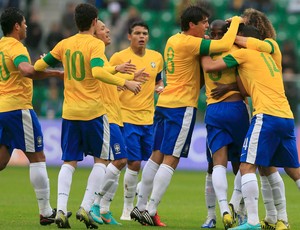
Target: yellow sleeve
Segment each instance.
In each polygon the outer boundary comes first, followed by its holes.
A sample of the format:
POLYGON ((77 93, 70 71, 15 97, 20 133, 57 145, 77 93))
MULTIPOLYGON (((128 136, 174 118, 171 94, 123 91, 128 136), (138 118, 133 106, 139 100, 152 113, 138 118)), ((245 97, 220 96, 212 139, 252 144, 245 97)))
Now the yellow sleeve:
POLYGON ((112 74, 116 74, 118 72, 115 70, 116 66, 104 66, 103 68, 107 71, 112 74))
POLYGON ((235 39, 238 29, 240 22, 240 17, 238 16, 234 16, 232 19, 231 24, 228 30, 225 34, 222 39, 218 40, 211 40, 211 42, 209 50, 209 54, 213 53, 222 52, 230 50, 235 40, 235 39))
POLYGON ((246 44, 246 48, 259 51, 262 52, 264 52, 272 54, 274 52, 274 48, 271 42, 268 42, 257 39, 256 38, 248 37, 247 40, 246 44))
POLYGON ((133 80, 134 78, 134 74, 124 74, 119 72, 116 74, 114 75, 117 76, 127 80, 133 80))
POLYGON ((119 77, 111 74, 105 69, 101 67, 95 67, 93 68, 92 69, 92 73, 93 77, 105 83, 106 83, 119 86, 124 86, 126 80, 119 77))
POLYGON ((43 60, 45 59, 40 59, 36 61, 34 65, 34 70, 37 71, 44 71, 49 65, 43 60))

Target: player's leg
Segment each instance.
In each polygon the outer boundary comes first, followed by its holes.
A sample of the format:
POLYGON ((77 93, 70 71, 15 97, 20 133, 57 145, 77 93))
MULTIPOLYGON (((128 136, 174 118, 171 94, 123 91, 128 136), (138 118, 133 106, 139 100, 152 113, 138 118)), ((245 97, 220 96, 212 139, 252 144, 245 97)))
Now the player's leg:
MULTIPOLYGON (((163 113, 165 118, 165 125, 164 129, 169 131, 164 133, 164 137, 165 138, 161 139, 166 141, 161 144, 159 151, 164 154, 164 159, 159 168, 154 178, 153 185, 152 193, 149 202, 148 207, 148 211, 143 213, 143 219, 147 224, 152 225, 161 226, 165 226, 165 224, 161 223, 157 215, 157 210, 158 206, 170 183, 174 172, 179 162, 180 157, 187 157, 188 155, 191 138, 195 123, 196 108, 191 107, 170 109, 168 108, 160 108, 156 107, 156 113, 159 112, 163 113)), ((151 157, 152 161, 154 159, 151 157)))
POLYGON ((277 211, 274 202, 272 191, 268 178, 271 174, 275 174, 272 176, 278 176, 278 172, 276 168, 274 167, 270 168, 267 172, 265 168, 259 166, 259 170, 261 185, 261 189, 262 197, 266 213, 264 218, 261 222, 262 229, 275 229, 277 220, 277 211))
MULTIPOLYGON (((11 157, 10 153, 7 146, 2 144, 0 144, 0 171, 4 170, 6 167, 11 157)), ((1 133, 0 135, 0 140, 1 138, 1 133)))
POLYGON ((94 156, 94 165, 87 182, 85 193, 79 210, 77 211, 76 216, 77 219, 84 222, 87 228, 96 228, 97 226, 96 222, 93 219, 90 214, 90 210, 93 204, 95 197, 95 193, 97 193, 103 185, 106 171, 106 164, 108 163, 109 155, 110 132, 108 120, 106 115, 104 115, 89 121, 81 121, 79 122, 81 133, 81 137, 83 149, 82 149, 84 153, 94 156))
POLYGON ((45 156, 43 152, 44 143, 43 142, 43 137, 41 127, 39 122, 37 116, 33 110, 19 110, 15 111, 9 112, 11 120, 7 120, 10 132, 13 133, 14 140, 10 143, 14 143, 11 149, 17 148, 23 151, 30 162, 29 166, 30 176, 30 180, 35 192, 38 204, 40 216, 40 225, 47 225, 53 223, 54 221, 55 210, 52 209, 49 201, 50 199, 50 189, 49 180, 47 172, 45 160, 45 156))
POLYGON ((124 176, 124 184, 123 182, 124 190, 124 201, 122 215, 123 219, 129 219, 128 213, 130 214, 134 207, 134 202, 138 180, 138 175, 141 168, 142 154, 141 149, 141 136, 142 134, 141 129, 139 126, 127 123, 124 123, 123 134, 125 142, 127 149, 128 158, 127 165, 124 176))
POLYGON ((216 197, 212 182, 212 175, 213 167, 212 158, 208 164, 208 167, 206 176, 205 187, 205 199, 207 211, 207 217, 205 221, 202 225, 201 227, 204 228, 215 228, 216 224, 216 197))

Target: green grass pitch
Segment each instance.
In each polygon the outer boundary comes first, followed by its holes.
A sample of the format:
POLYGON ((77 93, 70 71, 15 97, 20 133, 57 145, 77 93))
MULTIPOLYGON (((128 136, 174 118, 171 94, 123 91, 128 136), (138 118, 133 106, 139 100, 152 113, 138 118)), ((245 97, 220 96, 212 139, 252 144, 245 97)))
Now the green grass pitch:
MULTIPOLYGON (((160 205, 158 210, 162 220, 168 225, 167 229, 182 230, 194 230, 199 229, 206 216, 206 212, 204 194, 205 172, 187 171, 175 171, 172 181, 160 205)), ((27 167, 14 167, 10 166, 0 173, 0 182, 1 186, 0 191, 1 196, 0 205, 0 230, 18 229, 23 230, 46 229, 57 229, 55 224, 48 226, 39 226, 38 209, 34 193, 29 180, 29 172, 27 167)), ((68 206, 69 211, 73 212, 70 222, 72 229, 85 229, 85 225, 75 219, 75 213, 78 209, 81 203, 90 169, 91 168, 77 168, 74 174, 68 206)), ((287 208, 291 229, 300 229, 299 206, 300 208, 299 191, 294 182, 283 173, 282 174, 286 188, 287 208)), ((49 166, 48 171, 51 187, 51 203, 52 207, 56 207, 57 179, 59 168, 49 166)), ((122 196, 123 192, 122 182, 123 178, 121 176, 119 188, 111 207, 114 216, 118 221, 121 214, 123 202, 122 196)), ((101 225, 98 229, 114 229, 133 230, 151 228, 142 226, 138 223, 133 221, 119 221, 124 225, 120 226, 101 225)), ((233 182, 233 174, 228 172, 229 194, 231 194, 233 182)), ((260 218, 264 217, 264 209, 260 196, 259 206, 260 218)), ((224 229, 220 217, 218 216, 216 229, 224 229)), ((220 215, 218 210, 217 215, 220 215)))

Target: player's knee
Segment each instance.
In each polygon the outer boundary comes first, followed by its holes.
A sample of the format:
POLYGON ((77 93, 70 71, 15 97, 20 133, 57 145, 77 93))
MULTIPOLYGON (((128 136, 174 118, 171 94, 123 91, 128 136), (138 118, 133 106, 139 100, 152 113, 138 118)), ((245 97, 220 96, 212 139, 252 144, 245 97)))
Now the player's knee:
POLYGON ((0 171, 4 170, 6 167, 8 163, 9 162, 1 162, 0 165, 0 171))
POLYGON ((126 166, 127 162, 127 158, 123 158, 121 159, 115 160, 113 163, 115 167, 116 167, 120 170, 124 168, 126 166))

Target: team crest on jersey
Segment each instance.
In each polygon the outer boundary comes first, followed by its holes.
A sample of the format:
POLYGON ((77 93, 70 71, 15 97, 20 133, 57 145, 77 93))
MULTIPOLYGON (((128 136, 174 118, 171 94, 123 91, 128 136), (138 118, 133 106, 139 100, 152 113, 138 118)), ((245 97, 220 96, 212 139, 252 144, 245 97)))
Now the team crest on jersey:
POLYGON ((119 144, 117 143, 115 144, 114 145, 115 154, 120 154, 121 153, 121 149, 119 144))
POLYGON ((40 147, 42 146, 43 142, 42 138, 43 137, 39 136, 37 138, 37 146, 40 147))
POLYGON ((151 67, 154 68, 156 67, 156 63, 155 62, 151 62, 151 67))

